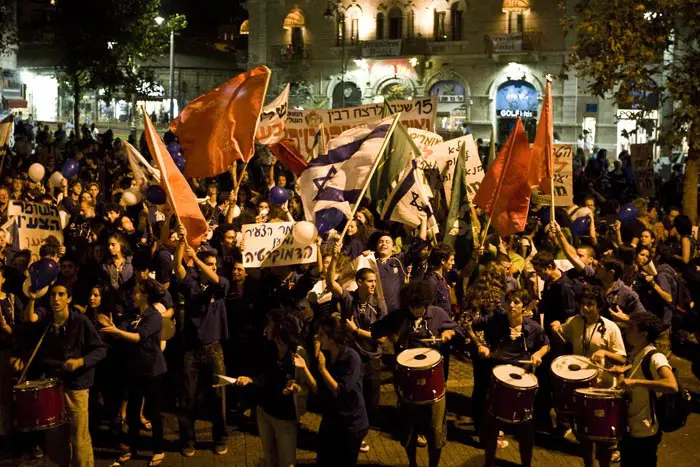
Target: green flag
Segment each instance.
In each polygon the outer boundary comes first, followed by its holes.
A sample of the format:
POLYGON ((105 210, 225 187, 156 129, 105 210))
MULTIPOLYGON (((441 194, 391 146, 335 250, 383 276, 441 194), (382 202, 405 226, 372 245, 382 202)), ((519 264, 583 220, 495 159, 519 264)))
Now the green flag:
POLYGON ((470 205, 468 199, 465 175, 466 153, 466 145, 462 144, 460 151, 455 167, 451 200, 444 232, 445 232, 444 242, 455 249, 455 258, 457 267, 461 268, 465 266, 471 253, 473 246, 473 241, 472 222, 470 205))

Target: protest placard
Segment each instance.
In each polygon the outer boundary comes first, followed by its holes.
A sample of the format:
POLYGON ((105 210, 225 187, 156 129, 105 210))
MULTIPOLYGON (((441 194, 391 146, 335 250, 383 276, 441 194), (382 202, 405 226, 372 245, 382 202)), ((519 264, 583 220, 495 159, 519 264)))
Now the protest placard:
POLYGON ((57 207, 41 203, 35 203, 14 200, 10 202, 8 209, 8 218, 16 223, 20 249, 29 249, 32 254, 32 261, 38 260, 40 248, 48 237, 52 236, 62 243, 63 239, 59 211, 57 207))
POLYGON ((273 144, 278 143, 284 135, 284 131, 287 118, 288 108, 288 102, 290 86, 288 83, 283 91, 269 104, 263 107, 260 117, 260 122, 257 131, 256 138, 260 144, 273 144))
MULTIPOLYGON (((293 140, 304 158, 308 160, 312 157, 314 145, 318 131, 322 123, 326 142, 338 136, 343 132, 357 126, 375 121, 384 115, 385 103, 377 103, 348 108, 305 110, 288 110, 285 128, 285 138, 293 140)), ((410 100, 395 100, 387 103, 394 113, 401 112, 400 122, 408 128, 417 128, 432 131, 434 124, 437 108, 436 102, 437 96, 410 100)))
POLYGON ((421 153, 423 157, 429 158, 432 152, 431 147, 443 142, 443 137, 430 131, 413 128, 407 128, 407 132, 421 153))
POLYGON ((293 230, 294 222, 275 222, 273 223, 247 224, 242 226, 242 230, 244 246, 243 253, 243 264, 245 268, 271 267, 313 263, 317 260, 317 244, 305 245, 296 242, 293 236, 293 230))
POLYGON ((654 173, 653 146, 652 142, 642 144, 631 144, 630 149, 631 160, 635 179, 639 194, 643 197, 655 197, 655 182, 654 173))
MULTIPOLYGON (((553 170, 555 206, 573 206, 573 147, 565 144, 555 144, 553 148, 553 170)), ((533 203, 541 205, 551 205, 551 196, 542 192, 538 189, 533 190, 533 203)))

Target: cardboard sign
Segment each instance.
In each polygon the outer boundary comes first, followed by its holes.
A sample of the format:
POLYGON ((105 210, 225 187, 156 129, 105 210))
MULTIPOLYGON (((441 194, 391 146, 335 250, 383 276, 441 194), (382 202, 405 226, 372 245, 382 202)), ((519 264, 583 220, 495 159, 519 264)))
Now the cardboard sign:
POLYGON ((313 263, 317 261, 317 247, 316 243, 309 245, 303 245, 295 241, 292 233, 294 222, 275 222, 273 223, 249 224, 243 225, 242 230, 244 246, 243 253, 243 265, 247 268, 272 267, 313 263))
MULTIPOLYGON (((373 122, 381 118, 384 114, 385 103, 377 103, 348 108, 307 110, 289 110, 285 127, 285 138, 293 140, 296 144, 304 158, 308 160, 312 157, 314 145, 319 128, 323 124, 325 141, 329 141, 342 133, 359 125, 373 122)), ((400 121, 408 128, 417 128, 429 131, 433 130, 437 107, 436 96, 411 100, 395 100, 388 103, 394 113, 401 112, 400 121)))
POLYGON ((655 182, 654 171, 653 148, 653 144, 648 143, 642 144, 631 144, 630 149, 631 160, 636 184, 639 192, 639 195, 643 197, 655 197, 655 182))
POLYGON ((290 84, 287 84, 283 91, 268 105, 264 106, 260 118, 260 122, 257 130, 256 137, 259 143, 264 144, 272 144, 279 143, 284 134, 284 130, 287 119, 290 84))
POLYGON ((420 151, 422 156, 428 158, 432 152, 431 147, 443 142, 443 137, 438 134, 428 131, 415 128, 407 128, 407 131, 414 143, 420 151))
MULTIPOLYGON (((573 205, 573 147, 565 144, 555 144, 553 148, 553 162, 554 194, 555 206, 569 206, 573 205)), ((551 195, 545 194, 538 189, 533 190, 533 200, 535 204, 544 205, 551 205, 551 195)))
POLYGON ((11 200, 8 209, 8 218, 16 223, 20 249, 29 249, 32 253, 32 261, 38 260, 40 248, 48 237, 53 236, 62 243, 63 241, 63 235, 58 207, 40 203, 27 202, 11 200))

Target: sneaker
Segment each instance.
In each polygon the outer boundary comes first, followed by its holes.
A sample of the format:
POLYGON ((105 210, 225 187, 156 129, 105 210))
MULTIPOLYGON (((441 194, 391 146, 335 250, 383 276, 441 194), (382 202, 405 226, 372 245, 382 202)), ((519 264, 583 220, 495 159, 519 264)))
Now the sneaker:
POLYGON ((32 449, 31 454, 34 459, 40 459, 44 457, 44 452, 41 447, 37 444, 32 449))
POLYGON ((611 462, 614 463, 619 463, 620 461, 620 451, 616 449, 617 450, 614 450, 611 456, 611 462))
POLYGON ((193 457, 195 454, 195 449, 193 445, 187 445, 182 448, 181 453, 184 457, 193 457))
POLYGON ((370 448, 370 446, 364 441, 362 441, 360 449, 360 452, 365 453, 369 452, 370 448))
POLYGON ((417 446, 419 447, 423 447, 427 446, 427 441, 424 435, 420 434, 419 434, 417 438, 417 446))
POLYGON ((579 442, 572 429, 570 428, 568 429, 567 429, 563 435, 563 438, 568 441, 575 444, 578 444, 579 442))
POLYGON ((497 442, 497 448, 500 449, 504 449, 508 447, 509 446, 509 442, 507 440, 503 439, 498 439, 497 442))
POLYGON ((227 444, 223 443, 219 444, 216 444, 214 451, 215 455, 224 455, 228 452, 228 448, 227 444))

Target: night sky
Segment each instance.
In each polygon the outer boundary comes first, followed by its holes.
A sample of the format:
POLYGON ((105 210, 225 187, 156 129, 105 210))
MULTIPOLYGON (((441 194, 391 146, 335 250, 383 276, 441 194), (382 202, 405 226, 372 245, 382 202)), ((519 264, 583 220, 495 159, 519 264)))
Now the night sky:
POLYGON ((198 37, 215 38, 217 26, 229 23, 239 24, 243 19, 247 18, 247 12, 241 5, 241 0, 162 0, 163 9, 165 14, 171 14, 175 13, 184 14, 187 18, 188 24, 187 28, 183 31, 183 35, 187 37, 198 37))

